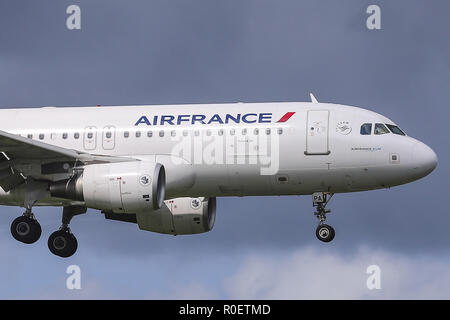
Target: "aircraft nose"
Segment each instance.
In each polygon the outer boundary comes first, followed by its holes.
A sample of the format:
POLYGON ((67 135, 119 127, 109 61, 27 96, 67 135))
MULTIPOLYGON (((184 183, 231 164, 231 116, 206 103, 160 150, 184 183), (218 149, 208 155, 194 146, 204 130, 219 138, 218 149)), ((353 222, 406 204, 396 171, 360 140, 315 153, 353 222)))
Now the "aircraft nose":
POLYGON ((414 169, 417 173, 419 175, 423 177, 427 175, 433 171, 437 167, 438 159, 436 153, 432 149, 422 142, 418 141, 413 147, 412 158, 414 165, 414 169))

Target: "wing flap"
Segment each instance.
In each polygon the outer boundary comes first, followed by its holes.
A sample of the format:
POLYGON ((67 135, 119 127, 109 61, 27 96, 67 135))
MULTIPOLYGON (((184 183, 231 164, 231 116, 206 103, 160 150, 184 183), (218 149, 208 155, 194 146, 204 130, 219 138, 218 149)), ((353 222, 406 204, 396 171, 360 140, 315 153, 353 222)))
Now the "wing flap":
POLYGON ((25 182, 24 176, 20 174, 21 173, 15 171, 10 167, 8 167, 0 170, 0 187, 6 192, 7 192, 25 182))

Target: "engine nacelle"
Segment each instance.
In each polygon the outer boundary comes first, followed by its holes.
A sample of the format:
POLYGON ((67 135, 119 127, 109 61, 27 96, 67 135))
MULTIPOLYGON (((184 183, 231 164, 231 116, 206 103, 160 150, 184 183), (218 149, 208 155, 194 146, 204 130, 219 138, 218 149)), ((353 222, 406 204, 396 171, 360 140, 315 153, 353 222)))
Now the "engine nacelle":
POLYGON ((216 198, 177 198, 164 201, 162 208, 158 210, 136 214, 136 221, 140 229, 160 233, 177 235, 202 233, 210 231, 214 227, 216 212, 216 198))
POLYGON ((142 161, 136 161, 134 162, 128 162, 101 164, 94 164, 85 166, 81 175, 68 180, 56 182, 50 185, 50 192, 52 196, 69 199, 84 201, 87 207, 115 213, 133 213, 148 212, 157 210, 163 207, 165 192, 165 172, 164 168, 161 164, 157 163, 142 161))

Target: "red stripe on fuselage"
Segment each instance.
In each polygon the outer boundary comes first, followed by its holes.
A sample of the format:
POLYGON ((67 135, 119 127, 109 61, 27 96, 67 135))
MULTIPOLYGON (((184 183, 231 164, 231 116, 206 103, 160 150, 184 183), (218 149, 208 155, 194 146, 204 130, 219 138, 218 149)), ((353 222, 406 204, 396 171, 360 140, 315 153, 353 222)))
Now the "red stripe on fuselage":
POLYGON ((296 112, 288 112, 278 121, 276 122, 278 123, 285 122, 291 118, 295 113, 296 112))

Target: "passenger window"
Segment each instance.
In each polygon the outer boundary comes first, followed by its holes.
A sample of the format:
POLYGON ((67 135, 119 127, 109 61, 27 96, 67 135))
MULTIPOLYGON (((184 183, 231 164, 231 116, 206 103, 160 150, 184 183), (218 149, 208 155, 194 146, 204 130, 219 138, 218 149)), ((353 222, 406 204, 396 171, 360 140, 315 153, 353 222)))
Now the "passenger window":
POLYGON ((39 139, 42 140, 43 140, 45 136, 43 135, 45 134, 39 134, 39 139))
POLYGON ((233 136, 235 135, 235 129, 230 129, 230 135, 233 136))
POLYGON ((259 133, 259 129, 254 129, 254 135, 258 135, 259 133))
POLYGON ((162 129, 159 133, 160 138, 161 137, 164 137, 164 132, 162 129))
POLYGON ((399 135, 405 136, 406 135, 399 127, 394 125, 386 124, 386 125, 392 133, 399 135))
POLYGON ((195 130, 194 133, 195 136, 199 136, 200 134, 199 130, 195 130))
POLYGON ((182 133, 184 137, 187 137, 188 135, 188 130, 183 130, 183 133, 182 133))
POLYGON ((124 133, 124 138, 128 138, 129 137, 129 133, 130 132, 126 131, 124 133))
POLYGON ((174 137, 176 136, 176 131, 174 130, 171 131, 171 136, 174 137))
POLYGON ((385 125, 380 123, 376 123, 375 125, 374 132, 375 135, 379 135, 386 134, 390 133, 390 132, 385 125))
POLYGON ((279 128, 278 131, 277 131, 279 135, 282 135, 283 133, 283 129, 281 128, 279 128))
POLYGON ((87 136, 88 139, 92 139, 93 137, 93 133, 91 132, 89 132, 87 136))
POLYGON ((211 130, 208 129, 206 132, 207 137, 208 136, 211 136, 211 130))
POLYGON ((218 135, 221 136, 223 135, 223 129, 219 129, 218 131, 218 135))
POLYGON ((68 134, 67 133, 63 133, 62 136, 63 139, 67 139, 68 138, 68 134))
POLYGON ((362 125, 360 130, 360 134, 363 135, 371 135, 372 128, 372 124, 370 123, 366 123, 362 125))
POLYGON ((147 137, 151 138, 153 136, 152 131, 148 131, 147 133, 147 137))
POLYGON ((247 135, 247 129, 242 129, 242 135, 247 135))
POLYGON ((33 135, 31 134, 29 134, 28 133, 27 138, 32 139, 33 139, 33 135))
POLYGON ((271 133, 271 129, 267 128, 266 131, 265 129, 266 135, 270 135, 271 133))
POLYGON ((141 132, 140 131, 136 131, 135 134, 136 138, 137 138, 141 137, 141 132))
POLYGON ((79 133, 74 133, 74 139, 79 139, 80 135, 79 133))
MULTIPOLYGON (((112 133, 108 131, 107 133, 106 131, 106 138, 109 139, 112 137, 112 133)), ((64 139, 64 134, 63 137, 64 139)))

